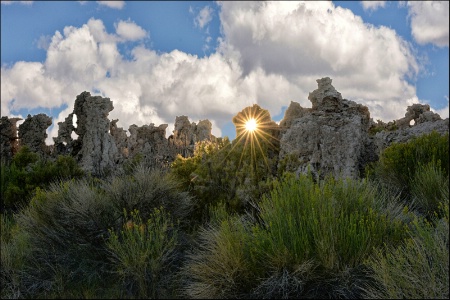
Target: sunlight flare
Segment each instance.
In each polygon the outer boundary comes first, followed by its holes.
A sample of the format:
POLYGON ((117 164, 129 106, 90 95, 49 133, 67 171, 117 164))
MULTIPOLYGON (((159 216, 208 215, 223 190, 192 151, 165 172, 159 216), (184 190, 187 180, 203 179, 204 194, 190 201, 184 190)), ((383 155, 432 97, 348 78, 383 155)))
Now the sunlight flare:
POLYGON ((255 119, 253 118, 249 119, 245 124, 245 128, 248 132, 252 132, 256 130, 257 129, 257 125, 258 125, 255 119))

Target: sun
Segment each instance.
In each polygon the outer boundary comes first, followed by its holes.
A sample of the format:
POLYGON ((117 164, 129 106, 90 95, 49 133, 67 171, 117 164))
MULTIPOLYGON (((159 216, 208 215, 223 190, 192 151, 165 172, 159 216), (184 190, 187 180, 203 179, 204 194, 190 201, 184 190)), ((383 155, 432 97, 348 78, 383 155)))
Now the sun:
POLYGON ((249 132, 254 132, 257 128, 257 123, 255 119, 253 118, 249 119, 245 124, 245 129, 249 132))

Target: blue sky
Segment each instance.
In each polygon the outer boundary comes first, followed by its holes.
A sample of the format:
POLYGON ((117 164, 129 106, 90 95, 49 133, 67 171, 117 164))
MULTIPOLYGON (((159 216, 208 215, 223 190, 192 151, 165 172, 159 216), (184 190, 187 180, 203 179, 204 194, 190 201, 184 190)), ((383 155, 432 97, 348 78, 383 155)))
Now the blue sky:
MULTIPOLYGON (((110 114, 109 119, 119 119, 118 125, 126 129, 133 124, 168 123, 167 135, 172 134, 175 116, 188 115, 191 121, 211 119, 215 136, 235 136, 232 117, 244 108, 255 103, 269 110, 274 120, 279 121, 290 102, 295 101, 306 107, 311 107, 307 94, 317 88, 316 79, 327 76, 333 79, 333 84, 343 97, 368 106, 373 118, 388 121, 404 116, 407 106, 419 102, 428 104, 443 117, 448 117, 449 73, 449 2, 406 2, 372 1, 368 3, 352 1, 314 2, 218 2, 70 1, 1 1, 1 115, 22 116, 43 112, 52 116, 54 124, 63 120, 72 110, 75 96, 86 90, 112 99, 115 108, 110 114)), ((56 125, 49 128, 48 144, 57 131, 56 125)))

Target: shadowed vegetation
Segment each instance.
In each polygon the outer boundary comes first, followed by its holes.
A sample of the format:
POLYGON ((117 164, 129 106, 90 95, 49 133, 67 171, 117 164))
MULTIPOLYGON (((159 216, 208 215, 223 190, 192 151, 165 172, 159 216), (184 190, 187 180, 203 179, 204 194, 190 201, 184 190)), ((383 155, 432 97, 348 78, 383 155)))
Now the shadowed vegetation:
POLYGON ((198 143, 194 155, 188 158, 178 157, 169 168, 156 169, 139 165, 139 158, 125 167, 123 172, 99 178, 83 175, 73 158, 61 156, 54 160, 43 160, 24 146, 8 165, 2 165, 1 264, 1 298, 304 298, 448 298, 448 226, 449 214, 448 135, 441 136, 435 132, 412 140, 408 143, 392 145, 383 151, 379 161, 367 167, 367 179, 336 179, 329 176, 320 181, 310 175, 289 173, 289 169, 295 169, 295 156, 279 162, 277 145, 255 134, 261 124, 256 123, 243 130, 242 139, 198 143))

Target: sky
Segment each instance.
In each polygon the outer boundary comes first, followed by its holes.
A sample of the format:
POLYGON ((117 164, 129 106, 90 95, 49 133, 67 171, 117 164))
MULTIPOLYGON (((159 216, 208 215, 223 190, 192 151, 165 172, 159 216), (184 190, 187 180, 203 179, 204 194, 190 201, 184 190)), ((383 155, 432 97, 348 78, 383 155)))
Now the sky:
POLYGON ((1 1, 1 116, 26 118, 28 114, 45 113, 53 118, 53 124, 48 130, 47 144, 52 144, 58 129, 57 123, 62 121, 72 112, 76 96, 84 91, 112 99, 114 108, 107 118, 119 119, 118 126, 127 130, 131 124, 169 124, 166 134, 171 135, 176 116, 187 115, 192 123, 209 118, 214 136, 235 139, 235 129, 231 119, 239 112, 255 103, 268 110, 275 121, 280 121, 292 100, 304 107, 312 107, 307 95, 317 88, 317 79, 330 76, 333 85, 345 98, 367 106, 374 120, 380 119, 386 122, 404 117, 407 106, 417 103, 427 104, 445 119, 449 114, 449 1, 338 1, 274 2, 106 1, 1 1))

